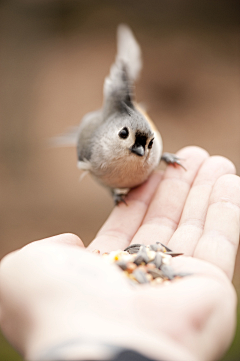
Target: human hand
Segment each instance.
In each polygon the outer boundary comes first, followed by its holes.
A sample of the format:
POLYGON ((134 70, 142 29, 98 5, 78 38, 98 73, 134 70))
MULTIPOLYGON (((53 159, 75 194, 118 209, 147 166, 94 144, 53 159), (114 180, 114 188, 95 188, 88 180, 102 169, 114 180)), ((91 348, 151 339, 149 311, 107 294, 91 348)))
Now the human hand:
MULTIPOLYGON (((9 255, 1 263, 1 325, 4 332, 17 349, 29 359, 36 360, 44 350, 72 339, 92 340, 97 343, 106 343, 135 349, 155 359, 192 361, 213 360, 219 357, 229 345, 234 333, 236 297, 231 283, 239 235, 239 220, 240 186, 239 178, 233 175, 235 171, 231 162, 221 157, 209 157, 204 150, 194 147, 188 147, 179 152, 178 156, 185 159, 186 172, 180 168, 167 167, 166 173, 157 172, 145 184, 131 192, 127 199, 128 207, 122 204, 115 208, 107 221, 87 250, 96 248, 105 251, 123 249, 131 243, 141 243, 150 244, 160 241, 176 251, 184 252, 185 256, 172 259, 172 265, 175 270, 193 273, 191 277, 181 279, 167 286, 153 287, 144 284, 133 290, 116 267, 105 263, 100 257, 84 250, 83 245, 77 237, 72 235, 62 235, 35 242, 9 255)), ((77 350, 70 347, 65 350, 70 359, 77 350)))

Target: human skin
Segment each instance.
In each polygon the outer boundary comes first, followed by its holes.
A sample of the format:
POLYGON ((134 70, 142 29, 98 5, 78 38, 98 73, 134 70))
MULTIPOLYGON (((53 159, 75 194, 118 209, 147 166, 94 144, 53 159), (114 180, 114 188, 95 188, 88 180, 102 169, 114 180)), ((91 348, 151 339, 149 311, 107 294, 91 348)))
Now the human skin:
MULTIPOLYGON (((206 151, 197 147, 187 147, 178 152, 178 156, 184 160, 185 171, 180 167, 168 166, 165 172, 159 171, 153 174, 145 184, 131 191, 126 200, 128 205, 121 204, 115 208, 91 244, 86 249, 77 235, 65 234, 34 242, 8 255, 2 260, 0 270, 0 325, 7 338, 20 353, 28 360, 38 360, 47 350, 56 349, 64 342, 75 339, 118 345, 136 350, 156 360, 177 361, 207 361, 218 359, 228 348, 234 335, 236 316, 236 295, 231 282, 233 274, 239 237, 240 178, 236 176, 233 164, 225 158, 218 156, 209 157, 206 151), (172 266, 176 271, 187 272, 192 275, 167 284, 157 286, 143 285, 133 288, 117 267, 107 263, 98 255, 90 252, 96 248, 102 252, 123 249, 132 243, 151 244, 160 241, 177 252, 183 252, 184 256, 172 258, 172 266)), ((64 351, 70 361, 76 353, 71 346, 64 351)), ((79 359, 84 356, 79 354, 79 359)))

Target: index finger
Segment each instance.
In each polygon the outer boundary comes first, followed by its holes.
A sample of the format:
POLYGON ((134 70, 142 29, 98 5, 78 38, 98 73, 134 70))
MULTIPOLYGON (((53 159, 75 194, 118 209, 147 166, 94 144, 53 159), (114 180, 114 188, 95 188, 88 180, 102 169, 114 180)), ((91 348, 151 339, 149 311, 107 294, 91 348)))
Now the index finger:
POLYGON ((97 249, 101 251, 108 252, 119 249, 125 249, 129 244, 141 224, 152 198, 158 185, 161 181, 163 174, 161 170, 153 173, 145 183, 138 187, 130 191, 130 192, 126 199, 128 205, 121 203, 116 207, 115 207, 107 220, 98 233, 95 239, 90 244, 88 247, 89 250, 97 249))
POLYGON ((177 154, 179 157, 185 159, 184 164, 187 170, 186 171, 179 167, 168 166, 162 180, 149 207, 148 211, 139 230, 132 241, 132 243, 140 243, 147 244, 159 241, 166 245, 167 245, 178 226, 185 203, 193 182, 202 164, 209 156, 207 152, 204 149, 194 146, 182 148, 177 154))

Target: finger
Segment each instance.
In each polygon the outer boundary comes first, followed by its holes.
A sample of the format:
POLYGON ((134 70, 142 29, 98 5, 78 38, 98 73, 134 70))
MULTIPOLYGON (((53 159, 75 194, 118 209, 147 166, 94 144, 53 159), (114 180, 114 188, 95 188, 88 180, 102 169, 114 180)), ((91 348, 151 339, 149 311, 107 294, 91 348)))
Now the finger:
POLYGON ((168 245, 171 248, 176 252, 182 252, 186 255, 192 255, 199 239, 202 235, 207 212, 207 210, 212 189, 215 183, 219 177, 225 174, 235 174, 235 168, 232 162, 223 157, 218 156, 214 156, 205 160, 198 173, 187 198, 181 218, 178 228, 172 237, 168 245))
POLYGON ((159 186, 151 203, 142 225, 132 241, 132 243, 142 243, 146 244, 153 243, 157 241, 167 244, 176 229, 178 225, 185 202, 191 186, 202 163, 208 157, 208 153, 203 149, 196 147, 185 147, 176 154, 180 158, 185 159, 184 164, 187 170, 186 171, 179 167, 168 166, 163 179, 159 186))
POLYGON ((222 269, 231 280, 233 274, 239 239, 240 219, 240 177, 233 175, 226 175, 219 178, 214 187, 211 195, 204 228, 203 234, 198 243, 194 252, 194 257, 208 261, 222 269))
POLYGON ((150 202, 158 185, 162 178, 162 171, 159 171, 152 174, 148 181, 139 187, 132 190, 126 198, 127 206, 123 203, 122 203, 115 207, 110 216, 88 248, 90 250, 97 249, 108 252, 113 250, 126 248, 139 227, 143 219, 150 202))
MULTIPOLYGON (((82 241, 77 235, 69 233, 64 233, 66 234, 62 234, 54 236, 41 240, 41 242, 49 243, 62 244, 71 245, 81 247, 85 247, 82 241)), ((40 242, 38 241, 37 241, 35 242, 40 242)))

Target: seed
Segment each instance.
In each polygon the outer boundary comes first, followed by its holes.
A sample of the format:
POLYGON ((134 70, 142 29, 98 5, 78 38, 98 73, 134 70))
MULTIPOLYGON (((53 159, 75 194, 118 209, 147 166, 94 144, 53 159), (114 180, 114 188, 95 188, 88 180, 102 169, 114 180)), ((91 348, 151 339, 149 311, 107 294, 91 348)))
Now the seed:
POLYGON ((138 256, 142 256, 143 260, 143 262, 148 263, 150 258, 149 257, 147 253, 147 251, 146 246, 141 246, 139 252, 137 254, 138 256))
POLYGON ((148 273, 152 275, 153 279, 160 277, 163 278, 164 276, 162 271, 155 268, 156 269, 148 269, 148 273))
POLYGON ((163 244, 159 242, 156 242, 156 243, 161 245, 165 248, 167 252, 172 252, 172 250, 163 244))
POLYGON ((124 260, 120 260, 114 263, 118 266, 123 270, 126 270, 127 268, 127 262, 124 261, 124 260))
POLYGON ((174 273, 174 276, 177 277, 181 278, 193 275, 192 273, 182 272, 178 272, 180 273, 174 273))
POLYGON ((127 251, 128 253, 132 253, 132 248, 133 250, 134 248, 134 252, 133 253, 136 253, 136 251, 138 252, 140 248, 142 245, 143 244, 133 244, 124 249, 124 251, 127 251))
POLYGON ((172 268, 173 267, 168 266, 170 265, 163 264, 161 267, 161 271, 162 271, 164 277, 169 278, 167 279, 172 280, 174 277, 174 272, 172 268))
POLYGON ((129 254, 133 254, 138 252, 139 251, 139 247, 134 247, 127 250, 127 251, 129 254))
POLYGON ((144 260, 142 256, 141 255, 137 255, 134 261, 133 262, 138 266, 144 262, 144 260))
POLYGON ((156 267, 154 263, 148 263, 146 266, 147 270, 151 269, 155 269, 156 267))
POLYGON ((149 272, 148 274, 147 272, 146 277, 149 282, 152 282, 153 281, 153 277, 149 272))
POLYGON ((138 270, 140 270, 145 273, 147 272, 147 270, 146 265, 140 265, 139 267, 138 265, 138 270))
POLYGON ((164 250, 162 245, 160 243, 156 244, 158 243, 154 244, 149 246, 151 250, 157 252, 161 252, 159 251, 163 252, 163 250, 164 250))
POLYGON ((157 285, 158 284, 162 284, 164 282, 162 278, 159 277, 159 278, 152 279, 154 280, 151 282, 154 286, 155 283, 157 285))
MULTIPOLYGON (((155 285, 162 283, 168 285, 172 280, 191 275, 191 274, 182 272, 178 273, 174 272, 173 268, 169 265, 172 258, 183 254, 179 253, 173 251, 160 242, 156 242, 155 244, 145 246, 144 244, 133 244, 123 250, 125 251, 119 250, 113 251, 109 253, 105 252, 102 256, 110 263, 114 263, 122 270, 124 275, 128 278, 129 282, 133 285, 148 283, 155 285)), ((99 254, 100 250, 94 250, 93 253, 99 254)))
POLYGON ((136 269, 132 274, 138 283, 142 284, 147 283, 149 283, 149 281, 146 276, 146 272, 145 274, 142 270, 136 269))
POLYGON ((108 256, 110 254, 107 252, 105 252, 101 255, 104 256, 108 256))
POLYGON ((150 262, 154 260, 156 253, 156 252, 151 250, 148 248, 146 248, 146 250, 148 258, 148 262, 150 262))
POLYGON ((127 264, 127 268, 126 268, 129 273, 132 273, 137 267, 137 265, 132 262, 128 262, 127 264))
POLYGON ((161 252, 157 252, 153 261, 153 263, 156 267, 158 270, 161 266, 162 262, 162 257, 160 253, 161 252))
POLYGON ((174 257, 179 256, 184 254, 182 253, 177 253, 170 251, 172 252, 168 251, 164 253, 171 256, 172 257, 174 257))
POLYGON ((100 250, 96 249, 95 249, 91 252, 93 253, 100 254, 100 250))
POLYGON ((167 253, 163 253, 162 256, 162 263, 166 265, 168 265, 171 261, 172 256, 171 258, 171 256, 166 254, 167 253))

